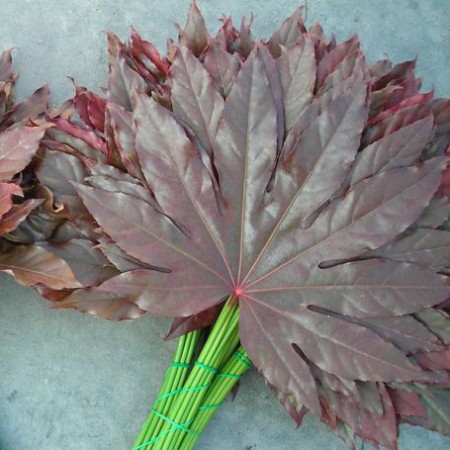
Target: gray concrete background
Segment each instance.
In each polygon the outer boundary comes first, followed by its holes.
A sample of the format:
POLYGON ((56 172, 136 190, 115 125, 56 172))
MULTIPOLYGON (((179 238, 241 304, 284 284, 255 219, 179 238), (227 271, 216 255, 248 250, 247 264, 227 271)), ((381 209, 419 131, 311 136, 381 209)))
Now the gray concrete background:
MULTIPOLYGON (((115 323, 100 320, 71 311, 48 311, 48 305, 29 289, 15 285, 6 275, 0 275, 0 444, 4 450, 124 450, 130 447, 158 389, 175 346, 174 342, 162 343, 169 321, 148 316, 135 322, 115 323)), ((175 20, 184 24, 190 0, 143 1, 109 0, 40 0, 1 0, 0 50, 16 46, 15 67, 22 73, 18 85, 18 98, 22 99, 43 84, 50 82, 55 104, 71 96, 71 85, 65 77, 70 74, 93 91, 105 83, 107 71, 106 39, 100 30, 109 29, 126 39, 131 24, 162 48, 168 35, 175 35, 172 24, 175 20)), ((358 31, 369 62, 388 56, 398 63, 419 54, 418 73, 426 79, 425 88, 434 85, 437 96, 450 96, 450 0, 308 0, 307 23, 320 21, 327 33, 334 32, 340 41, 358 31)), ((346 448, 327 428, 309 416, 298 431, 256 373, 252 373, 244 379, 237 399, 224 405, 205 433, 197 449, 240 450, 313 450, 325 448, 335 450, 346 448)), ((254 13, 254 31, 257 36, 266 36, 300 3, 295 0, 268 1, 198 0, 212 32, 218 28, 217 18, 224 12, 239 21, 242 14, 254 13)), ((450 449, 450 440, 435 433, 402 425, 399 450, 450 449)))

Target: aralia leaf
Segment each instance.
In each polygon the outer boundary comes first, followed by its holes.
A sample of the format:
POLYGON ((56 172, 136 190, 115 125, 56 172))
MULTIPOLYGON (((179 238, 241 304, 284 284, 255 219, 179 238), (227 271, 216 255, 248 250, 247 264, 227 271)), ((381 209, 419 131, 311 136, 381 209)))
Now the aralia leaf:
POLYGON ((12 198, 13 195, 18 196, 23 196, 22 189, 17 184, 11 183, 0 182, 0 219, 10 210, 13 205, 12 198))
POLYGON ((80 287, 79 283, 75 278, 72 271, 64 260, 38 246, 17 246, 11 254, 0 254, 0 270, 10 274, 20 283, 26 285, 43 285, 53 289, 74 288, 80 287))
POLYGON ((25 127, 19 126, 8 130, 0 134, 0 180, 7 181, 11 179, 14 175, 24 169, 29 163, 36 152, 47 127, 47 125, 38 127, 25 127))
POLYGON ((448 233, 441 228, 448 215, 447 180, 448 102, 432 99, 433 92, 420 93, 421 82, 414 74, 415 60, 394 66, 387 60, 368 66, 356 36, 339 45, 334 38, 327 40, 319 24, 306 31, 299 8, 267 42, 253 39, 250 19, 237 28, 225 17, 216 38, 211 37, 194 2, 185 29, 179 29, 180 43, 169 42, 167 57, 162 57, 133 30, 129 43, 124 44, 110 33, 110 69, 104 127, 88 113, 88 94, 83 94, 85 127, 65 116, 54 121, 57 129, 47 131, 46 147, 79 159, 80 176, 71 176, 72 184, 66 193, 63 180, 51 180, 52 152, 45 152, 40 177, 68 206, 81 198, 87 215, 83 227, 68 213, 67 222, 77 227, 87 251, 96 261, 115 266, 90 280, 78 271, 88 286, 83 289, 39 289, 59 307, 74 308, 111 319, 135 318, 148 312, 175 318, 170 336, 210 324, 228 296, 240 304, 240 338, 254 364, 271 385, 288 413, 299 423, 307 410, 311 410, 353 446, 355 436, 396 449, 399 419, 437 427, 436 408, 426 408, 417 386, 440 386, 448 380, 447 364, 439 364, 438 357, 447 354, 449 285, 445 241, 448 233))

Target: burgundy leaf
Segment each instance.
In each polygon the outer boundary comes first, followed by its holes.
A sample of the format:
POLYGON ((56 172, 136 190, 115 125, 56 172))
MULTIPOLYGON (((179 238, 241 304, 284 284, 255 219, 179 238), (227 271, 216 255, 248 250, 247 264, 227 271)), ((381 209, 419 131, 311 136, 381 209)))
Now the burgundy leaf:
POLYGON ((93 130, 86 128, 82 128, 69 120, 62 118, 56 118, 51 121, 57 126, 59 130, 63 131, 70 135, 87 143, 92 148, 97 150, 106 155, 108 154, 106 146, 105 141, 98 136, 93 130))
POLYGON ((370 253, 371 256, 387 258, 392 260, 409 262, 429 267, 438 270, 445 267, 450 267, 450 232, 446 231, 418 229, 406 234, 402 237, 375 251, 370 253))
POLYGON ((119 105, 112 103, 108 103, 107 108, 110 125, 112 129, 114 141, 118 152, 125 167, 129 173, 137 178, 143 178, 138 157, 135 148, 135 140, 133 126, 133 116, 131 112, 127 111, 119 105))
POLYGON ((43 243, 39 245, 65 260, 73 272, 77 280, 84 286, 90 286, 97 285, 118 274, 118 270, 112 265, 100 250, 94 247, 94 243, 86 239, 72 239, 68 241, 60 244, 43 243))
POLYGON ((313 45, 311 40, 305 40, 303 44, 296 45, 282 52, 281 57, 277 60, 283 92, 286 125, 285 126, 287 130, 291 129, 305 108, 311 101, 313 97, 313 91, 315 83, 315 64, 316 64, 313 45))
POLYGON ((6 183, 0 182, 0 221, 2 216, 10 210, 13 205, 12 197, 13 195, 22 197, 23 195, 22 189, 17 185, 13 183, 6 183))
POLYGON ((297 44, 301 44, 304 38, 303 35, 306 31, 303 21, 303 7, 299 7, 285 20, 277 31, 275 31, 269 40, 268 45, 270 50, 275 58, 279 57, 282 51, 281 47, 288 48, 297 44))
POLYGON ((416 353, 414 356, 415 359, 424 369, 432 371, 441 371, 443 370, 450 371, 450 348, 448 347, 444 350, 440 351, 428 352, 424 352, 416 353))
POLYGON ((165 337, 165 340, 173 339, 181 336, 192 331, 204 328, 210 326, 214 321, 217 317, 221 309, 221 305, 216 305, 211 308, 201 312, 201 313, 191 316, 178 318, 173 321, 171 327, 169 331, 165 337))
POLYGON ((218 127, 218 123, 222 113, 224 105, 221 95, 216 91, 210 78, 203 66, 186 47, 180 47, 177 52, 172 67, 172 101, 174 116, 185 125, 195 138, 195 142, 202 155, 202 159, 210 172, 210 176, 214 179, 215 175, 210 162, 214 159, 215 143, 218 127))
POLYGON ((197 56, 199 56, 208 44, 210 40, 210 36, 206 28, 204 20, 195 1, 193 1, 191 5, 187 21, 183 30, 179 27, 179 42, 187 47, 197 56))
POLYGON ((26 123, 30 119, 35 119, 45 114, 48 108, 50 100, 50 91, 48 86, 43 86, 37 90, 29 97, 22 102, 13 107, 3 118, 0 127, 0 129, 4 130, 8 127, 21 122, 26 123))
POLYGON ((346 41, 341 44, 328 53, 321 59, 317 69, 317 81, 316 85, 318 90, 322 86, 326 78, 335 71, 345 58, 359 50, 359 40, 357 36, 353 36, 353 37, 346 41))
POLYGON ((359 154, 352 172, 352 185, 382 170, 386 170, 398 167, 410 165, 418 161, 426 145, 431 139, 433 132, 433 119, 431 115, 423 119, 417 121, 381 138, 363 149, 359 154))
POLYGON ((419 394, 422 403, 426 413, 425 417, 415 416, 410 416, 404 417, 405 421, 412 424, 424 427, 429 429, 434 430, 446 435, 450 435, 450 391, 445 388, 418 385, 415 389, 419 394))
POLYGON ((423 325, 411 316, 400 316, 396 317, 369 319, 359 319, 356 322, 370 329, 387 341, 392 342, 398 348, 407 353, 413 353, 419 351, 430 351, 442 348, 437 342, 436 335, 432 333, 423 325))
POLYGON ((227 96, 229 93, 235 78, 240 69, 242 62, 238 56, 229 54, 217 41, 214 41, 206 52, 204 63, 205 68, 207 69, 215 84, 217 89, 223 96, 227 96))
POLYGON ((15 174, 23 170, 29 163, 36 152, 43 136, 48 125, 36 127, 27 127, 19 126, 8 130, 0 134, 0 180, 7 181, 11 179, 15 174))
POLYGON ((26 285, 32 285, 45 286, 53 289, 74 288, 80 287, 71 270, 65 261, 53 254, 38 246, 17 246, 12 253, 0 254, 0 271, 3 271, 13 276, 17 282, 26 285))
POLYGON ((432 332, 440 339, 446 344, 450 344, 450 316, 443 311, 431 308, 429 309, 425 309, 417 314, 417 318, 432 332))
POLYGON ((52 298, 54 308, 59 309, 68 309, 75 308, 79 311, 98 316, 110 320, 123 320, 136 319, 148 313, 141 309, 133 303, 124 299, 117 295, 107 291, 104 292, 100 289, 88 288, 81 290, 76 290, 72 293, 59 299, 52 298))
POLYGON ((121 272, 125 272, 138 269, 158 269, 157 267, 146 264, 126 254, 118 245, 100 238, 100 244, 97 245, 97 247, 114 266, 117 270, 121 272))
POLYGON ((413 416, 426 417, 426 413, 424 408, 420 400, 420 397, 418 393, 405 390, 401 389, 388 389, 389 393, 396 411, 398 415, 405 416, 413 416))
MULTIPOLYGON (((91 117, 87 90, 78 93, 79 111, 87 127, 77 124, 65 112, 53 119, 58 127, 47 131, 42 161, 37 166, 45 203, 27 221, 28 226, 43 213, 64 221, 43 245, 62 256, 87 287, 76 289, 38 287, 59 308, 72 308, 111 319, 135 318, 149 312, 174 318, 169 338, 211 324, 227 297, 240 304, 240 339, 257 369, 262 373, 289 414, 300 424, 307 409, 315 413, 352 446, 356 435, 395 450, 399 419, 446 431, 445 408, 434 405, 447 395, 435 390, 449 381, 447 360, 450 286, 448 279, 447 233, 442 226, 448 217, 448 102, 432 100, 433 92, 420 93, 421 81, 414 74, 415 60, 394 66, 387 60, 368 67, 356 36, 339 45, 334 37, 327 41, 320 24, 306 31, 299 8, 268 41, 256 41, 251 33, 252 20, 242 21, 239 31, 226 16, 216 37, 212 38, 194 1, 185 29, 179 29, 179 43, 169 41, 167 56, 160 56, 153 44, 142 39, 134 29, 128 44, 109 33, 110 69, 103 133, 100 122, 104 104, 99 101, 91 117), (74 216, 77 210, 84 212, 81 223, 74 216), (61 165, 63 175, 51 175, 61 165), (71 236, 64 226, 80 234, 71 236), (59 161, 53 153, 65 154, 59 161)), ((28 229, 22 224, 11 238, 21 239, 28 229)))
POLYGON ((128 111, 132 109, 131 100, 134 90, 145 91, 145 83, 141 76, 131 68, 130 68, 121 52, 121 44, 118 38, 112 33, 108 33, 110 60, 110 68, 108 82, 108 91, 107 100, 112 103, 118 104, 128 111))
POLYGON ((79 86, 76 85, 76 94, 74 98, 74 105, 78 113, 84 122, 100 132, 104 132, 105 112, 105 108, 106 104, 105 99, 79 86))
POLYGON ((170 67, 169 63, 161 57, 155 45, 150 42, 143 40, 136 30, 132 26, 131 33, 130 42, 131 50, 135 57, 143 58, 142 56, 146 57, 150 61, 154 64, 154 65, 163 75, 167 75, 170 67))
POLYGON ((429 228, 436 228, 442 225, 447 219, 450 215, 450 198, 440 197, 442 198, 433 198, 428 206, 426 207, 421 216, 416 222, 416 226, 420 227, 429 228))
POLYGON ((33 210, 42 204, 44 200, 38 199, 30 199, 24 201, 20 204, 12 206, 6 214, 1 218, 0 225, 0 236, 10 232, 14 230, 18 227, 20 223, 24 221, 30 213, 33 210))

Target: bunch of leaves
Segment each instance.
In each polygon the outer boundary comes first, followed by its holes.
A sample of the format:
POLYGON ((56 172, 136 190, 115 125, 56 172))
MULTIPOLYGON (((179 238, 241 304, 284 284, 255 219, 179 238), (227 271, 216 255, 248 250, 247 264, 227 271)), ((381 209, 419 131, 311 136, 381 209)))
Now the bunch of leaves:
POLYGON ((18 227, 28 220, 29 216, 38 210, 42 211, 48 209, 51 203, 51 193, 38 185, 34 172, 34 166, 38 158, 40 142, 49 126, 45 120, 50 97, 49 88, 45 86, 39 89, 21 103, 14 105, 14 85, 18 75, 12 68, 12 49, 0 54, 0 269, 13 275, 19 283, 34 284, 44 280, 39 279, 34 270, 36 266, 47 266, 50 279, 59 275, 61 279, 67 280, 71 277, 71 282, 51 284, 59 288, 67 286, 76 287, 81 285, 74 279, 66 263, 62 263, 66 270, 55 267, 53 255, 42 250, 25 246, 18 246, 14 234, 18 227))
POLYGON ((66 108, 51 116, 36 177, 60 206, 43 220, 43 211, 33 212, 15 233, 16 242, 44 249, 67 263, 83 288, 38 287, 59 308, 72 308, 110 319, 132 319, 149 312, 175 318, 169 337, 178 336, 213 324, 227 297, 239 307, 239 337, 249 357, 274 390, 288 413, 300 424, 307 410, 317 415, 352 447, 355 435, 390 448, 396 448, 399 422, 406 422, 450 434, 448 397, 450 337, 449 299, 450 235, 445 225, 449 215, 449 183, 450 101, 420 91, 422 81, 414 74, 415 60, 393 65, 387 59, 368 66, 356 36, 339 45, 333 37, 327 41, 319 24, 306 29, 299 9, 265 42, 253 38, 249 23, 243 20, 238 30, 227 17, 216 36, 211 37, 194 2, 178 43, 170 41, 164 58, 133 29, 128 44, 109 33, 110 71, 105 98, 77 85, 73 105, 79 117, 66 108))

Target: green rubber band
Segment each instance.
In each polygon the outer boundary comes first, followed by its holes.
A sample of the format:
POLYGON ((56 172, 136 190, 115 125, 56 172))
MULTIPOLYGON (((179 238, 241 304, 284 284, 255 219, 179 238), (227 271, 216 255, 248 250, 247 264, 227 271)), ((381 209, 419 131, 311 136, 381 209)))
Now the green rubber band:
POLYGON ((152 413, 171 424, 175 429, 183 431, 189 434, 197 435, 198 434, 194 432, 188 428, 187 428, 186 424, 180 424, 178 423, 166 416, 153 409, 152 408, 152 413))
POLYGON ((175 429, 177 428, 169 428, 171 429, 167 430, 149 441, 145 442, 144 443, 134 447, 133 448, 132 450, 137 450, 147 446, 151 445, 155 443, 161 439, 165 436, 177 430, 175 429))
POLYGON ((242 376, 240 375, 224 373, 221 373, 216 376, 220 377, 224 377, 236 379, 240 379, 242 376))
POLYGON ((172 391, 161 396, 157 399, 155 400, 155 404, 156 403, 162 400, 178 394, 193 392, 204 389, 208 389, 210 386, 210 384, 206 385, 205 385, 187 388, 182 388, 172 391))
MULTIPOLYGON (((186 427, 190 425, 193 421, 193 419, 190 420, 183 424, 177 424, 168 430, 165 431, 156 437, 133 448, 132 450, 137 450, 155 443, 161 439, 165 436, 180 429, 180 426, 182 426, 184 432, 184 427, 186 427)), ((170 419, 154 410, 151 411, 154 413, 165 420, 170 419)), ((192 434, 197 437, 198 437, 198 433, 195 432, 187 428, 187 433, 192 434)))
POLYGON ((253 367, 252 366, 250 359, 241 353, 237 351, 236 351, 232 354, 236 357, 245 365, 249 368, 253 367))
POLYGON ((176 368, 186 368, 186 369, 190 368, 190 364, 186 363, 178 362, 172 362, 170 366, 176 368))
POLYGON ((213 367, 206 365, 198 361, 196 361, 195 364, 196 365, 200 367, 205 370, 210 371, 210 372, 215 374, 217 373, 217 369, 213 367))
POLYGON ((220 402, 220 403, 208 405, 206 405, 199 407, 199 411, 209 410, 212 409, 219 408, 223 403, 224 402, 220 402))

